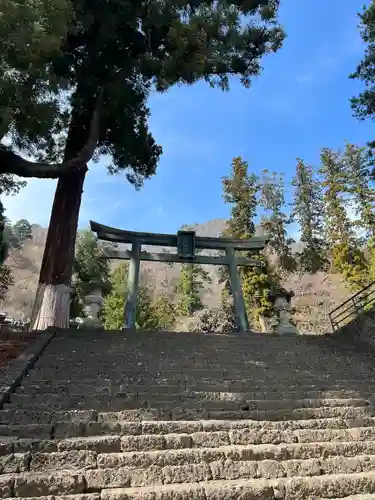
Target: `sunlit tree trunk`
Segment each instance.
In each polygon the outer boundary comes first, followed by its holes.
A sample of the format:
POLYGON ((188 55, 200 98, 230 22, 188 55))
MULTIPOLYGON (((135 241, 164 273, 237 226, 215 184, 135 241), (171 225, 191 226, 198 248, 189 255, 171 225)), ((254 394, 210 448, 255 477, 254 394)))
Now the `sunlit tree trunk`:
POLYGON ((69 326, 70 291, 72 270, 77 229, 85 172, 80 172, 59 179, 54 200, 40 274, 32 318, 31 327, 36 330, 43 330, 50 326, 65 328, 69 326))
MULTIPOLYGON (((84 181, 87 170, 87 166, 63 175, 58 181, 53 204, 36 295, 31 322, 31 329, 38 330, 43 330, 50 326, 65 328, 69 327, 69 318, 71 283, 77 229, 84 181)), ((72 158, 80 151, 87 140, 94 110, 93 109, 83 117, 74 111, 67 139, 64 160, 72 158)))

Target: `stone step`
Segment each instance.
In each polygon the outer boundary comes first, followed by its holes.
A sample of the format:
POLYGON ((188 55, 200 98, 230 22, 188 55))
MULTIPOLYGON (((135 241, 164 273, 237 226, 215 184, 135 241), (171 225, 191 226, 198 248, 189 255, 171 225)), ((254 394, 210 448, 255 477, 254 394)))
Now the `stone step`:
MULTIPOLYGON (((254 346, 250 352, 247 347, 236 344, 229 346, 222 346, 215 344, 208 346, 187 346, 176 344, 162 347, 154 344, 154 353, 158 353, 162 364, 170 360, 176 364, 176 358, 180 359, 184 366, 195 364, 203 364, 218 365, 224 361, 228 361, 235 353, 237 358, 232 358, 234 366, 242 361, 247 363, 249 368, 260 368, 265 365, 269 365, 272 358, 272 366, 280 366, 287 361, 298 367, 308 367, 308 360, 313 360, 318 358, 324 362, 332 359, 332 366, 336 367, 341 362, 351 360, 354 367, 361 362, 368 363, 372 356, 341 350, 333 352, 315 348, 293 346, 290 350, 280 350, 280 346, 274 346, 269 349, 258 348, 254 346), (271 354, 278 354, 278 356, 270 358, 271 354), (185 357, 188 348, 189 357, 185 357), (302 364, 298 365, 298 359, 302 364)), ((121 346, 117 347, 118 352, 110 352, 103 344, 98 348, 98 352, 92 353, 87 345, 74 345, 70 348, 66 345, 61 347, 56 345, 50 345, 47 351, 49 357, 38 360, 38 366, 53 366, 51 360, 55 359, 60 363, 67 363, 71 366, 82 363, 86 359, 91 364, 105 365, 105 363, 124 365, 131 359, 136 363, 140 363, 146 360, 150 363, 155 363, 155 360, 147 349, 152 343, 148 345, 134 345, 130 348, 121 346), (100 357, 100 350, 104 351, 106 348, 106 358, 100 357), (81 356, 83 351, 87 356, 81 356), (74 355, 72 348, 76 351, 74 355), (69 352, 73 353, 69 357, 69 352)), ((323 369, 327 369, 326 364, 323 369)))
POLYGON ((63 394, 50 394, 47 396, 31 396, 27 394, 21 394, 13 393, 10 398, 10 402, 13 407, 26 408, 48 407, 52 410, 67 409, 99 409, 103 411, 107 410, 116 409, 119 411, 122 409, 130 409, 147 408, 148 404, 146 400, 133 398, 104 396, 86 395, 81 395, 67 396, 63 394))
MULTIPOLYGON (((150 460, 151 465, 156 455, 169 456, 166 450, 173 451, 175 457, 184 453, 189 454, 191 449, 196 450, 206 448, 206 453, 209 453, 208 447, 219 446, 247 447, 251 445, 280 445, 273 448, 279 454, 280 449, 284 449, 283 455, 294 446, 293 450, 309 449, 319 446, 327 454, 329 450, 342 450, 343 443, 350 443, 343 453, 348 455, 349 450, 361 451, 366 450, 366 454, 373 449, 375 438, 375 431, 373 427, 364 428, 342 429, 267 430, 259 431, 248 429, 239 429, 216 431, 199 431, 188 433, 148 434, 131 434, 131 432, 142 432, 142 425, 137 428, 134 424, 132 429, 118 426, 114 429, 118 434, 101 436, 71 437, 51 439, 20 439, 0 438, 0 456, 23 453, 40 452, 46 453, 89 450, 101 454, 113 454, 113 460, 119 460, 120 453, 135 451, 143 451, 142 457, 144 461, 150 460)), ((223 447, 219 453, 225 452, 223 447)))
MULTIPOLYGON (((231 353, 227 352, 213 360, 214 352, 209 353, 204 357, 200 357, 190 351, 187 358, 186 350, 179 352, 175 350, 168 355, 161 351, 158 355, 163 357, 158 364, 156 357, 152 357, 150 352, 139 357, 133 352, 127 353, 116 359, 110 356, 105 357, 98 360, 80 355, 76 360, 68 356, 60 359, 52 355, 38 360, 35 365, 36 370, 50 370, 61 371, 63 366, 78 371, 96 368, 100 371, 111 370, 115 371, 124 370, 132 370, 136 371, 146 366, 153 370, 161 369, 173 371, 206 370, 211 369, 219 371, 224 369, 238 371, 245 369, 250 373, 263 374, 267 376, 278 372, 285 373, 288 366, 295 372, 307 377, 309 374, 314 377, 331 373, 340 376, 340 368, 345 363, 351 362, 351 366, 347 366, 345 371, 341 371, 341 376, 361 376, 360 364, 355 359, 348 357, 342 357, 332 361, 332 355, 325 356, 321 352, 305 353, 302 358, 300 353, 294 356, 285 356, 277 350, 278 357, 264 354, 253 353, 249 356, 241 356, 237 348, 231 353), (321 365, 321 372, 317 373, 312 370, 321 365), (331 361, 330 365, 326 364, 331 361)), ((362 368, 362 373, 367 375, 373 372, 373 367, 367 362, 362 368)), ((153 351, 156 356, 159 352, 153 351)))
POLYGON ((203 454, 199 457, 201 461, 194 463, 182 463, 177 460, 171 460, 171 465, 163 463, 159 465, 140 466, 134 461, 128 466, 113 462, 111 468, 95 468, 105 464, 93 451, 75 452, 44 454, 34 453, 30 462, 30 471, 4 474, 0 477, 0 487, 7 481, 10 485, 15 496, 31 496, 97 492, 109 488, 136 488, 162 486, 168 484, 197 483, 216 481, 250 480, 275 480, 283 478, 298 478, 342 474, 374 473, 375 455, 361 455, 354 457, 337 456, 324 458, 294 459, 280 461, 271 459, 259 460, 234 460, 226 461, 225 455, 216 454, 216 460, 207 462, 203 454), (56 468, 48 468, 54 463, 56 468))
POLYGON ((44 384, 52 386, 74 384, 81 386, 92 385, 94 379, 96 384, 109 385, 115 383, 129 387, 132 386, 140 386, 145 387, 152 386, 165 387, 196 386, 206 390, 207 387, 220 387, 224 386, 231 387, 241 387, 249 391, 266 389, 271 391, 281 388, 283 391, 288 390, 351 390, 363 392, 372 392, 375 386, 365 379, 342 379, 342 377, 332 380, 323 380, 319 382, 316 378, 310 377, 306 383, 302 382, 297 376, 293 379, 288 379, 288 383, 281 383, 277 376, 271 379, 258 378, 254 380, 252 377, 246 377, 244 372, 240 377, 231 377, 223 376, 218 379, 211 377, 201 378, 197 381, 193 378, 180 374, 173 377, 166 378, 158 377, 148 377, 141 373, 134 377, 127 373, 125 379, 122 377, 111 378, 105 374, 100 376, 96 373, 96 377, 86 377, 84 376, 67 378, 67 372, 61 377, 47 377, 44 375, 38 375, 32 370, 28 376, 23 381, 23 385, 37 385, 44 384))
POLYGON ((152 486, 140 488, 124 488, 104 489, 101 493, 101 500, 143 500, 147 499, 164 500, 180 499, 199 500, 249 500, 253 499, 266 500, 282 499, 293 500, 315 500, 320 497, 336 498, 347 495, 362 493, 375 493, 375 473, 369 472, 367 473, 343 474, 337 474, 314 477, 300 477, 280 479, 268 481, 262 480, 207 481, 200 483, 177 484, 158 486, 152 486))
MULTIPOLYGON (((319 498, 342 498, 361 495, 375 493, 375 473, 371 472, 349 474, 341 473, 309 477, 280 478, 268 480, 262 479, 215 480, 196 483, 155 485, 142 487, 109 487, 110 482, 106 482, 106 487, 102 490, 100 496, 102 500, 144 500, 148 499, 163 500, 181 499, 198 500, 248 500, 252 499, 267 500, 281 499, 296 500, 315 500, 319 498)), ((10 476, 1 478, 2 496, 6 498, 14 495, 19 498, 44 497, 48 495, 61 496, 74 500, 96 500, 96 497, 82 495, 85 486, 83 474, 77 474, 70 476, 64 473, 52 473, 41 475, 34 474, 30 479, 21 475, 15 479, 10 476)), ((119 473, 116 481, 121 482, 121 473, 119 473)))
MULTIPOLYGON (((275 355, 272 359, 269 355, 252 353, 252 356, 242 356, 236 348, 231 354, 227 352, 213 361, 214 352, 209 353, 204 357, 199 357, 189 351, 189 357, 186 356, 186 350, 180 352, 174 351, 167 355, 163 352, 158 352, 164 358, 159 361, 149 353, 145 353, 139 358, 136 353, 132 352, 121 355, 121 360, 107 356, 98 360, 80 355, 76 360, 68 356, 60 359, 52 355, 38 360, 35 365, 36 371, 47 370, 62 371, 64 366, 68 369, 79 371, 96 368, 100 371, 111 370, 115 371, 126 370, 132 370, 136 371, 146 366, 153 370, 159 369, 172 371, 207 370, 211 369, 219 371, 226 369, 236 372, 245 369, 250 373, 256 373, 268 376, 277 372, 286 373, 288 365, 295 372, 307 377, 309 374, 314 377, 331 373, 340 376, 340 368, 345 363, 352 362, 350 367, 341 372, 341 376, 361 377, 361 366, 352 358, 344 357, 333 360, 331 355, 325 356, 321 352, 292 356, 284 356, 278 350, 274 353, 279 355, 277 361, 275 355), (321 365, 321 373, 315 373, 313 369, 321 365), (327 365, 330 360, 331 364, 327 365)), ((362 368, 362 373, 367 375, 373 372, 373 367, 366 363, 362 368)), ((154 351, 155 355, 159 354, 154 351)))
POLYGON ((164 401, 159 402, 151 401, 146 404, 130 403, 122 400, 109 400, 101 401, 97 399, 92 401, 82 400, 82 402, 68 400, 55 403, 46 401, 45 404, 14 403, 12 398, 10 403, 4 405, 4 409, 14 409, 46 412, 50 410, 55 411, 70 410, 74 408, 82 410, 92 410, 96 409, 106 414, 107 420, 117 421, 127 413, 126 420, 130 419, 140 410, 154 413, 159 410, 170 419, 174 420, 213 419, 239 419, 270 420, 274 421, 279 420, 320 419, 342 416, 344 418, 360 418, 374 415, 374 409, 369 405, 355 407, 341 406, 310 408, 293 408, 261 410, 254 410, 240 409, 240 405, 233 404, 226 408, 224 403, 215 404, 211 403, 209 408, 202 403, 198 405, 174 402, 168 404, 164 401))
MULTIPOLYGON (((34 418, 34 422, 45 422, 31 424, 26 410, 6 413, 11 425, 3 423, 0 427, 0 440, 7 437, 50 439, 51 437, 62 438, 89 436, 138 435, 142 433, 151 434, 189 434, 195 432, 225 432, 236 431, 244 435, 247 431, 247 444, 253 443, 276 442, 280 439, 296 440, 296 436, 290 436, 288 432, 298 431, 297 440, 346 440, 344 436, 353 434, 342 434, 343 430, 360 428, 369 429, 375 427, 375 417, 367 417, 346 419, 341 417, 321 419, 273 421, 249 420, 210 420, 174 421, 161 419, 156 411, 154 415, 150 411, 126 412, 112 414, 89 412, 76 412, 44 413, 34 418), (309 433, 304 431, 315 431, 309 433)), ((370 429, 361 431, 352 431, 359 433, 359 440, 367 433, 369 440, 372 435, 370 429)))
MULTIPOLYGON (((168 335, 157 331, 157 339, 155 339, 155 331, 150 334, 144 334, 130 335, 122 333, 122 337, 115 339, 110 332, 106 331, 102 334, 108 337, 98 336, 89 336, 82 338, 63 334, 60 338, 55 337, 50 349, 57 354, 65 351, 58 348, 65 347, 68 343, 77 346, 86 346, 88 353, 95 353, 97 341, 108 348, 109 353, 134 350, 136 346, 152 343, 168 352, 171 348, 171 340, 173 347, 183 349, 188 345, 192 350, 196 349, 201 351, 212 350, 213 345, 224 350, 236 346, 243 348, 250 347, 254 350, 259 349, 283 349, 287 354, 295 348, 304 352, 307 349, 315 350, 325 348, 327 353, 328 347, 339 353, 345 352, 352 354, 353 350, 337 339, 310 336, 312 337, 302 336, 289 338, 264 335, 257 335, 251 334, 247 337, 215 335, 211 334, 181 333, 172 332, 168 335)), ((244 350, 240 352, 252 352, 244 350)))
MULTIPOLYGON (((262 371, 266 368, 272 371, 279 371, 289 365, 294 369, 307 375, 310 371, 313 375, 312 367, 321 362, 322 373, 328 373, 331 369, 339 374, 339 367, 346 363, 351 362, 346 368, 345 373, 359 373, 360 364, 368 373, 373 370, 370 362, 372 357, 360 355, 350 356, 337 354, 334 359, 332 353, 326 354, 319 350, 306 351, 302 353, 297 349, 291 354, 286 354, 277 349, 266 352, 241 353, 241 346, 235 346, 232 351, 225 349, 218 353, 215 346, 210 350, 202 354, 198 351, 194 352, 190 349, 188 358, 186 354, 186 348, 180 349, 173 348, 168 352, 164 349, 155 348, 152 352, 159 355, 161 367, 181 368, 187 369, 194 367, 222 369, 223 365, 228 365, 235 370, 245 366, 248 371, 262 371), (326 364, 331 361, 330 365, 326 364)), ((150 367, 157 367, 157 358, 150 356, 151 351, 146 351, 147 347, 143 346, 133 351, 122 351, 119 355, 106 354, 106 357, 94 357, 87 353, 85 357, 81 353, 86 351, 85 347, 79 348, 79 354, 73 357, 68 354, 57 356, 49 350, 48 357, 40 358, 36 364, 36 368, 55 369, 56 365, 79 369, 89 366, 96 366, 103 369, 111 367, 125 368, 128 363, 133 362, 130 366, 136 369, 140 366, 146 365, 150 367)), ((66 346, 63 352, 68 353, 66 346)))
POLYGON ((149 373, 165 372, 171 375, 178 373, 205 374, 211 370, 215 376, 227 371, 231 376, 247 374, 248 377, 264 377, 271 378, 279 376, 286 377, 299 376, 304 379, 318 379, 326 377, 341 379, 361 380, 374 374, 373 367, 366 369, 353 366, 343 371, 342 366, 351 361, 345 359, 336 364, 326 365, 333 359, 329 358, 316 360, 313 366, 307 362, 305 366, 300 358, 295 363, 288 359, 280 363, 261 363, 257 366, 245 359, 232 363, 231 357, 238 356, 237 352, 216 364, 208 363, 186 363, 183 358, 176 356, 158 363, 147 359, 137 363, 132 356, 122 363, 112 362, 107 361, 102 363, 90 362, 83 357, 80 364, 49 358, 49 364, 35 363, 35 374, 43 372, 49 372, 61 375, 65 373, 75 373, 79 375, 86 373, 92 373, 96 371, 100 374, 109 373, 113 374, 130 373, 139 373, 146 368, 149 373))
MULTIPOLYGON (((307 385, 290 382, 286 384, 271 383, 269 384, 251 381, 233 381, 224 379, 210 380, 189 380, 182 377, 176 380, 166 379, 162 379, 149 381, 142 379, 135 380, 131 379, 122 381, 118 379, 113 379, 119 382, 115 387, 125 388, 130 392, 148 392, 152 388, 153 392, 163 393, 165 391, 171 391, 179 392, 187 390, 199 392, 238 392, 272 394, 276 396, 269 399, 275 399, 279 397, 286 397, 291 398, 294 393, 323 393, 335 392, 341 394, 345 392, 354 394, 357 397, 362 397, 375 395, 375 387, 368 384, 357 385, 345 384, 337 384, 323 383, 315 384, 311 383, 307 385)), ((93 382, 83 383, 81 380, 72 378, 70 382, 55 380, 56 387, 75 387, 75 393, 85 393, 89 386, 90 392, 93 388, 93 382)), ((106 381, 102 382, 98 378, 94 385, 100 390, 114 387, 106 381)), ((24 385, 26 393, 29 386, 35 386, 40 384, 37 380, 31 383, 24 381, 24 385)), ((55 393, 54 386, 51 385, 50 392, 55 393)), ((46 385, 45 390, 49 394, 49 389, 46 385)))
POLYGON ((297 408, 346 407, 358 407, 369 406, 370 402, 364 398, 330 398, 308 399, 271 399, 267 400, 261 399, 252 399, 253 393, 211 392, 197 392, 183 391, 185 392, 167 394, 120 392, 115 396, 103 394, 75 394, 57 393, 45 395, 30 395, 26 393, 14 393, 9 400, 13 404, 23 406, 32 406, 49 404, 53 409, 53 405, 61 403, 64 407, 68 406, 77 408, 81 405, 90 405, 99 408, 103 407, 120 406, 120 409, 144 408, 148 406, 163 406, 173 408, 177 405, 183 407, 194 407, 198 406, 209 409, 234 409, 245 402, 249 409, 260 410, 271 410, 297 408))
MULTIPOLYGON (((226 368, 234 372, 246 369, 249 373, 270 375, 265 370, 270 370, 270 374, 274 373, 285 372, 288 366, 291 370, 304 376, 312 375, 313 377, 330 373, 340 374, 340 367, 348 358, 332 361, 332 355, 325 356, 321 353, 312 353, 309 359, 305 353, 303 358, 299 355, 283 357, 282 353, 278 352, 279 356, 270 362, 272 358, 261 356, 258 362, 256 355, 242 356, 237 349, 232 353, 227 353, 213 360, 213 353, 203 356, 198 356, 193 353, 189 352, 189 357, 186 357, 186 351, 180 353, 175 350, 168 355, 163 354, 163 359, 158 360, 147 353, 139 358, 134 353, 127 353, 118 357, 107 356, 99 359, 93 359, 89 356, 80 356, 74 359, 67 355, 63 359, 52 356, 40 359, 35 366, 36 370, 48 370, 61 371, 65 367, 70 370, 81 371, 95 368, 100 371, 111 370, 115 371, 132 369, 135 371, 145 366, 152 370, 186 371, 195 370, 214 370, 219 372, 226 368), (311 371, 311 363, 315 358, 315 364, 321 364, 321 373, 315 373, 311 371), (318 354, 320 360, 316 359, 318 354), (327 365, 330 360, 331 364, 327 365)), ((345 373, 359 373, 355 366, 351 366, 345 373)), ((368 372, 373 371, 369 368, 368 372)))
MULTIPOLYGON (((233 446, 234 448, 255 446, 258 451, 262 449, 260 445, 272 445, 276 456, 285 456, 292 448, 295 452, 318 448, 322 455, 326 457, 329 450, 331 455, 341 453, 348 456, 350 449, 354 453, 370 454, 374 449, 375 431, 374 427, 346 429, 316 429, 276 430, 268 429, 261 431, 250 429, 239 429, 216 431, 199 431, 186 433, 148 434, 131 434, 132 430, 140 433, 143 427, 137 428, 133 424, 133 429, 117 427, 118 434, 86 437, 71 437, 41 440, 31 439, 8 439, 0 438, 0 456, 20 453, 41 452, 45 453, 89 450, 98 453, 115 454, 113 459, 120 460, 116 454, 135 451, 144 452, 142 456, 145 461, 150 460, 151 465, 155 459, 155 454, 165 456, 166 450, 180 450, 180 455, 191 453, 191 449, 199 449, 206 448, 206 454, 210 453, 208 448, 233 446)), ((224 447, 220 452, 225 452, 224 447)))
POLYGON ((109 449, 108 440, 111 444, 111 452, 115 453, 121 451, 144 451, 195 448, 213 448, 217 446, 230 446, 277 445, 281 446, 295 444, 308 446, 318 442, 321 447, 325 443, 338 449, 342 447, 340 443, 347 442, 357 450, 363 449, 367 444, 373 450, 375 438, 375 430, 371 428, 356 428, 354 429, 332 430, 307 430, 281 431, 269 430, 260 432, 249 429, 241 429, 229 431, 201 431, 190 433, 172 433, 155 435, 151 434, 116 436, 70 438, 57 442, 57 451, 88 449, 95 451, 101 450, 104 444, 109 449))
MULTIPOLYGON (((268 420, 272 421, 287 420, 296 420, 319 419, 333 418, 341 416, 343 418, 361 418, 373 415, 373 410, 367 406, 362 407, 338 407, 306 408, 289 410, 285 409, 281 410, 229 411, 216 411, 214 410, 207 412, 203 409, 202 410, 178 408, 172 411, 172 420, 182 420, 219 419, 226 419, 235 420, 243 418, 251 420, 268 420)), ((122 419, 122 412, 105 412, 105 419, 108 421, 117 421, 122 419)))
POLYGON ((49 424, 52 422, 68 422, 73 423, 78 422, 85 423, 83 422, 97 421, 99 412, 90 410, 74 410, 63 412, 58 412, 46 411, 46 412, 26 410, 2 409, 4 410, 0 410, 0 425, 9 424, 21 424, 21 425, 33 423, 34 424, 49 424))
POLYGON ((158 420, 149 413, 116 414, 117 422, 111 414, 109 421, 107 414, 98 414, 90 420, 90 411, 86 416, 77 411, 72 417, 71 412, 44 414, 45 424, 27 424, 27 412, 16 412, 13 423, 0 425, 0 441, 8 437, 49 439, 53 438, 58 439, 76 437, 136 435, 145 434, 190 434, 198 432, 229 434, 232 443, 252 444, 290 442, 331 441, 359 440, 372 439, 375 422, 375 418, 346 419, 338 418, 280 421, 230 420, 184 421, 168 421, 158 420))
MULTIPOLYGON (((167 386, 155 385, 146 386, 142 385, 123 385, 109 382, 103 383, 96 382, 95 389, 96 394, 107 395, 111 395, 128 394, 135 397, 146 398, 149 394, 153 394, 157 400, 167 395, 177 395, 183 393, 195 394, 202 397, 206 394, 214 395, 217 399, 222 393, 239 394, 245 399, 280 399, 287 394, 290 399, 340 399, 356 398, 360 397, 366 399, 371 398, 375 396, 375 391, 368 390, 365 394, 354 390, 334 390, 320 391, 316 390, 304 391, 290 391, 288 387, 282 395, 276 391, 267 391, 258 389, 252 391, 248 391, 242 385, 237 387, 224 384, 220 385, 204 387, 198 386, 187 386, 186 388, 176 385, 165 385, 167 386)), ((49 383, 33 384, 24 382, 24 385, 17 388, 16 393, 21 394, 33 395, 64 394, 74 395, 89 394, 93 389, 92 381, 86 384, 78 384, 71 382, 53 384, 49 383)))
MULTIPOLYGON (((88 449, 66 449, 70 444, 67 440, 57 443, 58 452, 33 451, 31 454, 26 452, 0 457, 0 472, 45 472, 49 470, 67 470, 104 469, 114 474, 110 469, 128 468, 149 469, 153 466, 160 478, 162 468, 193 465, 197 467, 203 463, 211 468, 210 477, 214 479, 236 479, 236 477, 224 477, 222 470, 219 477, 215 477, 215 467, 229 466, 235 462, 237 472, 241 464, 246 462, 248 474, 252 469, 254 478, 263 476, 266 466, 273 468, 279 477, 303 474, 303 467, 312 466, 315 475, 319 475, 315 467, 320 464, 324 473, 331 473, 329 467, 337 466, 337 462, 344 467, 353 467, 347 472, 355 472, 364 469, 371 470, 375 463, 375 442, 362 442, 318 443, 271 445, 223 445, 224 441, 219 435, 208 444, 219 443, 210 449, 201 445, 207 443, 206 438, 198 435, 191 437, 193 441, 183 443, 180 435, 168 435, 170 449, 146 451, 149 444, 154 445, 153 440, 147 441, 152 436, 144 436, 142 443, 145 449, 137 448, 132 437, 124 438, 120 441, 121 452, 101 453, 88 449), (190 442, 197 443, 197 447, 175 448, 190 442), (366 461, 366 467, 361 463, 366 461), (355 467, 353 460, 357 460, 355 467)), ((100 443, 101 447, 113 444, 108 440, 100 443)), ((160 447, 165 442, 159 438, 160 447)))

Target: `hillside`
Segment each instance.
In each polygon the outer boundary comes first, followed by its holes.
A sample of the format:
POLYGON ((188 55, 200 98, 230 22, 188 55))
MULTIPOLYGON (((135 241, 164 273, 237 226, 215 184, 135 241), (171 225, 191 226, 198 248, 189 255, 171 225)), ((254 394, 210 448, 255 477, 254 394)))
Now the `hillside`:
MULTIPOLYGON (((329 329, 328 312, 347 298, 348 293, 339 276, 320 272, 313 276, 309 275, 290 275, 283 284, 289 289, 293 289, 296 295, 292 301, 297 310, 295 316, 300 331, 322 333, 329 329)), ((46 235, 46 229, 33 224, 32 229, 32 240, 26 242, 22 250, 13 252, 8 258, 7 263, 12 269, 15 283, 10 290, 6 303, 2 305, 2 309, 12 316, 18 318, 22 315, 30 317, 36 289, 46 235)), ((156 293, 167 286, 171 295, 179 278, 180 264, 145 263, 141 264, 142 279, 146 281, 156 293)), ((221 286, 217 283, 217 269, 213 266, 205 266, 212 279, 212 284, 207 286, 202 295, 203 303, 209 307, 215 307, 219 305, 220 301, 221 286)), ((184 226, 184 229, 194 229, 198 235, 217 237, 225 227, 225 221, 221 219, 215 219, 203 224, 193 224, 184 226)), ((153 247, 151 251, 161 251, 161 248, 153 247)), ((293 251, 298 250, 298 244, 294 244, 293 251)), ((111 266, 116 266, 117 262, 112 262, 111 266)), ((260 229, 257 234, 261 234, 260 229)))

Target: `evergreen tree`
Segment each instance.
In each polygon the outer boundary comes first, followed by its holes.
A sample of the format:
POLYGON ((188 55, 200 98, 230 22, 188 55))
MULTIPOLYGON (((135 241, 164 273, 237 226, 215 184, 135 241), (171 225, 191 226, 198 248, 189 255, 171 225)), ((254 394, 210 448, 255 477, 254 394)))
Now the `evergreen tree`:
MULTIPOLYGON (((366 119, 375 120, 375 73, 374 69, 375 51, 375 0, 371 0, 368 6, 364 7, 363 11, 359 14, 360 20, 361 36, 367 47, 363 59, 358 66, 356 70, 350 77, 362 81, 365 85, 365 90, 357 97, 351 99, 352 108, 356 117, 362 120, 366 119)), ((372 140, 369 144, 373 150, 375 147, 375 140, 372 140)))
POLYGON ((352 224, 347 214, 349 205, 348 200, 344 195, 346 191, 347 181, 347 175, 339 153, 325 147, 320 153, 321 165, 319 171, 322 178, 322 185, 324 189, 323 196, 325 211, 325 238, 331 251, 338 244, 353 243, 355 237, 352 224))
POLYGON ((323 149, 321 153, 321 162, 320 173, 323 179, 323 183, 324 193, 323 197, 325 208, 325 237, 330 253, 331 270, 342 274, 351 287, 355 289, 362 287, 368 280, 367 263, 363 251, 360 249, 358 239, 354 230, 354 226, 347 214, 350 200, 347 198, 349 174, 345 167, 345 163, 340 154, 328 149, 323 149))
POLYGON ((23 244, 25 240, 33 238, 32 237, 32 231, 30 223, 25 219, 21 219, 14 224, 12 229, 13 233, 18 240, 21 245, 23 244))
POLYGON ((208 273, 201 265, 197 264, 188 263, 182 265, 181 268, 180 279, 176 289, 178 296, 178 312, 184 316, 191 316, 196 311, 203 307, 200 296, 200 293, 203 288, 205 283, 211 283, 211 279, 208 273))
POLYGON ((19 192, 21 188, 25 187, 26 183, 27 182, 15 180, 14 176, 9 174, 2 174, 0 177, 0 266, 2 266, 7 255, 11 242, 14 238, 10 225, 5 216, 5 210, 1 198, 4 196, 15 195, 19 192))
MULTIPOLYGON (((154 300, 146 284, 139 287, 137 299, 136 318, 136 328, 150 331, 165 330, 173 324, 175 316, 174 308, 169 298, 162 294, 154 300)), ((110 274, 111 292, 105 297, 101 315, 105 329, 110 330, 118 330, 123 328, 125 307, 127 295, 127 279, 128 263, 122 263, 110 274)))
POLYGON ((89 293, 95 289, 101 289, 104 294, 108 293, 111 288, 109 279, 110 271, 108 260, 102 258, 102 253, 97 239, 89 229, 82 232, 79 236, 77 244, 73 269, 74 269, 74 283, 79 297, 83 298, 85 294, 89 293))
POLYGON ((326 254, 326 246, 324 234, 324 211, 323 194, 321 184, 319 180, 315 178, 313 170, 311 166, 305 164, 303 160, 297 159, 296 173, 293 179, 294 193, 292 217, 299 224, 301 232, 300 240, 304 247, 299 256, 299 265, 302 271, 310 273, 314 273, 325 268, 327 259, 326 254))
MULTIPOLYGON (((257 214, 257 195, 260 189, 258 176, 248 173, 248 163, 237 156, 232 162, 230 176, 222 178, 224 201, 232 205, 231 214, 224 236, 242 239, 249 239, 254 235, 255 231, 254 219, 257 214)), ((262 330, 266 332, 267 328, 265 317, 273 315, 273 307, 268 298, 269 293, 274 287, 274 279, 271 274, 266 257, 250 251, 240 253, 244 256, 257 259, 263 262, 264 267, 253 268, 248 266, 241 266, 239 270, 246 309, 249 318, 260 324, 262 330)), ((222 272, 221 281, 225 280, 223 301, 227 301, 230 293, 230 286, 225 274, 222 272)))
POLYGON ((13 128, 13 124, 17 123, 17 131, 14 138, 18 140, 17 147, 22 146, 22 136, 25 135, 37 142, 49 136, 49 131, 53 124, 53 118, 61 103, 56 100, 56 93, 59 84, 64 87, 64 82, 53 73, 50 63, 51 58, 57 56, 66 39, 73 20, 73 3, 66 0, 31 0, 27 2, 20 0, 1 0, 1 11, 0 36, 2 42, 0 48, 0 139, 9 133, 16 132, 13 128))
POLYGON ((154 302, 153 306, 157 320, 157 325, 159 330, 166 330, 173 326, 175 322, 176 316, 176 309, 175 305, 167 293, 163 292, 163 293, 158 294, 154 302))
POLYGON ((270 238, 268 245, 271 251, 274 252, 278 260, 278 269, 282 272, 290 272, 296 270, 296 262, 291 252, 290 245, 295 241, 287 236, 288 226, 292 221, 291 215, 286 214, 284 210, 285 205, 284 184, 284 179, 282 175, 264 170, 261 175, 260 195, 259 206, 262 207, 266 214, 262 219, 261 224, 265 232, 270 238))
POLYGON ((24 187, 26 183, 23 181, 16 181, 12 175, 0 175, 0 301, 4 301, 10 286, 14 284, 14 282, 11 270, 4 262, 6 260, 10 248, 16 246, 18 244, 12 230, 12 228, 9 222, 5 216, 5 210, 2 202, 1 201, 1 197, 5 195, 16 195, 22 187, 24 187))
POLYGON ((375 192, 374 183, 371 177, 370 159, 366 148, 360 147, 353 144, 347 143, 344 151, 342 160, 345 168, 347 181, 346 184, 346 191, 350 197, 350 200, 354 208, 357 219, 355 223, 356 228, 363 232, 365 241, 371 238, 373 241, 375 237, 375 192))

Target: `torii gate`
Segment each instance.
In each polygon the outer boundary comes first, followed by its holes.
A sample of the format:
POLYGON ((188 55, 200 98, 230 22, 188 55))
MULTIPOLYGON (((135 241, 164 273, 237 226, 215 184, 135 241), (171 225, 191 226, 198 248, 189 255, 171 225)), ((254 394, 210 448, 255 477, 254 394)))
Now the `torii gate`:
POLYGON ((265 265, 260 261, 245 257, 236 257, 235 251, 263 250, 268 241, 269 237, 253 237, 247 240, 196 236, 195 231, 179 231, 176 235, 166 234, 135 232, 114 228, 90 221, 91 230, 96 233, 99 240, 117 243, 131 243, 132 247, 131 251, 122 251, 115 248, 102 247, 103 257, 110 259, 121 259, 130 260, 128 272, 127 297, 124 326, 125 329, 133 328, 135 324, 135 317, 139 279, 140 261, 169 262, 198 264, 223 265, 228 266, 231 289, 233 294, 237 326, 242 331, 249 331, 249 325, 243 297, 240 279, 237 268, 238 265, 255 266, 259 267, 265 265), (141 245, 147 245, 177 248, 177 254, 163 253, 151 253, 141 250, 141 245), (225 250, 225 256, 211 256, 196 254, 196 249, 225 250))

